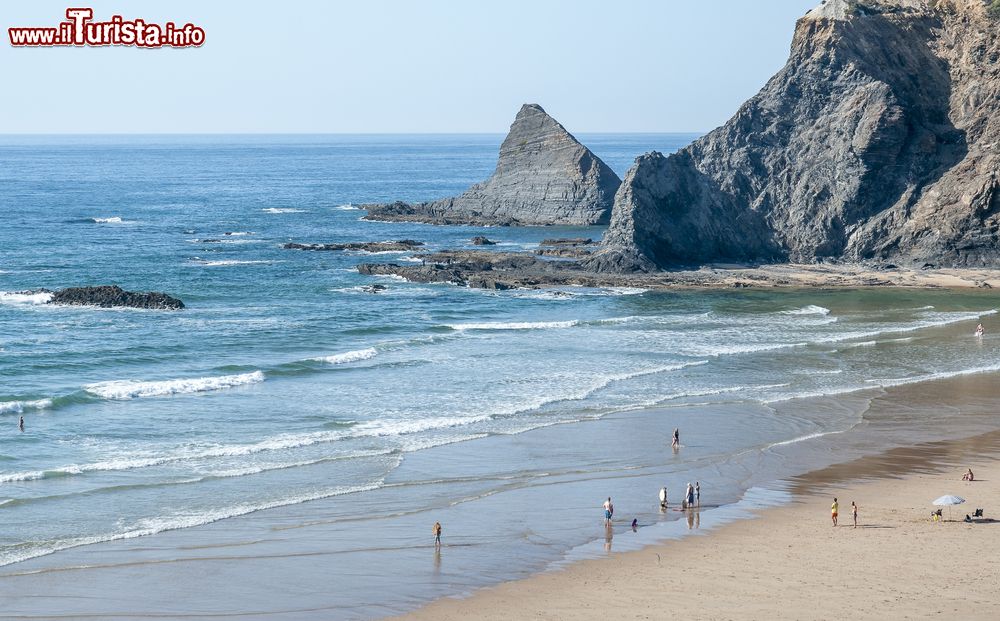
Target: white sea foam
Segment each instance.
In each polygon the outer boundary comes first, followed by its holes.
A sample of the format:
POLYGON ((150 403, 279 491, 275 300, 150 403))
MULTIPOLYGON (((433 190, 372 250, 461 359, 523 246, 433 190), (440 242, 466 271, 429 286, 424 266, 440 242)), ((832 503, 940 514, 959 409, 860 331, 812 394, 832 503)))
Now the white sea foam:
POLYGON ((51 407, 53 403, 51 399, 39 399, 41 400, 18 401, 6 401, 0 402, 0 414, 13 413, 21 413, 27 410, 39 410, 51 407))
POLYGON ((469 330, 522 330, 570 328, 579 325, 579 320, 570 320, 568 321, 536 322, 493 322, 477 323, 455 324, 447 324, 445 326, 457 331, 469 330))
POLYGON ((310 360, 336 365, 360 361, 373 358, 379 354, 375 348, 367 348, 360 350, 356 350, 342 353, 329 356, 313 358, 310 360))
POLYGON ((350 211, 362 209, 359 207, 357 207, 352 204, 342 204, 344 205, 339 205, 333 208, 334 210, 345 211, 350 211))
POLYGON ((882 387, 890 387, 952 378, 987 373, 991 373, 1000 371, 1000 364, 990 365, 952 371, 947 371, 897 378, 870 379, 865 382, 882 387))
POLYGON ((254 235, 256 232, 248 231, 231 231, 223 233, 226 236, 245 236, 254 235))
POLYGON ((95 223, 106 224, 119 224, 124 222, 122 218, 117 216, 103 218, 95 217, 90 219, 95 223))
POLYGON ((106 399, 126 400, 136 398, 153 397, 211 391, 262 382, 265 378, 264 373, 260 371, 234 375, 154 381, 123 380, 95 383, 84 386, 87 392, 106 399))
POLYGON ((293 208, 265 208, 261 210, 265 213, 276 214, 301 213, 305 213, 305 210, 293 208))
POLYGON ((766 446, 763 450, 767 450, 776 447, 790 445, 809 440, 835 434, 843 433, 843 431, 835 430, 834 431, 818 432, 808 434, 791 439, 772 443, 766 446))
POLYGON ((792 310, 781 311, 780 314, 791 315, 821 315, 826 316, 831 312, 830 309, 815 305, 808 305, 804 307, 792 310))
POLYGON ((49 292, 41 292, 33 293, 0 291, 0 303, 18 305, 39 305, 46 304, 52 299, 53 294, 49 292))
POLYGON ((274 263, 274 261, 264 260, 199 260, 196 264, 208 267, 232 266, 239 265, 268 264, 274 263))

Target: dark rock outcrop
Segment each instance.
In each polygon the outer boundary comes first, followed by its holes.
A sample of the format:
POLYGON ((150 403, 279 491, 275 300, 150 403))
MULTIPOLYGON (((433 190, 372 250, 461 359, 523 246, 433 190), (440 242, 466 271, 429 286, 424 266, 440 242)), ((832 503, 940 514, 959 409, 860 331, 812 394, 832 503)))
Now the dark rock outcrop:
POLYGON ((104 308, 126 307, 130 308, 160 310, 179 310, 185 308, 184 302, 165 293, 155 292, 136 292, 126 291, 117 286, 93 286, 91 287, 73 287, 51 292, 53 296, 48 303, 58 305, 70 305, 93 306, 104 308))
POLYGON ((589 257, 596 250, 593 239, 588 238, 557 238, 553 239, 545 239, 539 243, 540 248, 534 251, 536 255, 542 256, 579 259, 589 257))
POLYGON ((536 104, 525 104, 518 113, 501 147, 496 170, 489 179, 473 186, 459 196, 436 201, 412 204, 400 202, 378 205, 363 205, 369 220, 423 222, 436 224, 511 225, 580 225, 607 224, 615 194, 621 181, 609 167, 536 104))
POLYGON ((473 245, 480 246, 489 246, 496 245, 497 242, 491 240, 484 236, 473 236, 470 241, 473 245))
POLYGON ((287 243, 283 245, 283 249, 291 249, 313 251, 346 251, 383 252, 409 251, 424 246, 423 242, 407 239, 394 241, 338 243, 332 244, 315 244, 287 243))
POLYGON ((798 21, 787 65, 726 124, 669 157, 654 152, 638 158, 618 191, 611 223, 601 250, 587 264, 590 269, 619 272, 646 271, 714 261, 767 262, 809 262, 830 257, 852 262, 871 260, 918 266, 926 262, 957 268, 1000 264, 1000 22, 989 14, 984 0, 828 0, 798 21))

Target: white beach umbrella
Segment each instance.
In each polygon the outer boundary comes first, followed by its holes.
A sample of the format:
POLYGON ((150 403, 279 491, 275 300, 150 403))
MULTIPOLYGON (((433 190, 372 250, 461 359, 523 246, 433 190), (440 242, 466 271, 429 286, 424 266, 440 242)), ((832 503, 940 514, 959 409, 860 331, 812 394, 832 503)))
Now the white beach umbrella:
MULTIPOLYGON (((963 498, 952 495, 944 495, 933 501, 933 506, 952 506, 961 504, 967 501, 963 498)), ((951 516, 949 508, 949 519, 951 516)))

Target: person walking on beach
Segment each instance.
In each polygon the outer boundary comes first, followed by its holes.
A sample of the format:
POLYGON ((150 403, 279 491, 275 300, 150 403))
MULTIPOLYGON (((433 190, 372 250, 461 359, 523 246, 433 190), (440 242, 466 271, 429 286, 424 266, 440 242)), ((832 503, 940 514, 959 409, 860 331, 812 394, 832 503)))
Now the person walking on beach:
POLYGON ((608 498, 603 505, 605 516, 605 525, 610 527, 614 510, 614 509, 611 497, 608 498))
POLYGON ((697 506, 700 506, 700 482, 696 481, 694 489, 694 499, 697 506))
POLYGON ((839 508, 838 499, 834 497, 834 500, 831 506, 831 514, 833 526, 836 527, 838 523, 838 512, 839 508))
POLYGON ((435 548, 441 548, 441 541, 442 527, 439 521, 436 521, 433 527, 432 531, 434 535, 435 539, 435 548))
POLYGON ((679 448, 679 428, 675 428, 673 431, 671 447, 675 449, 679 448))
POLYGON ((975 332, 975 336, 980 337, 984 336, 984 328, 982 324, 980 322, 977 327, 975 332))
POLYGON ((851 504, 852 510, 853 524, 853 528, 857 529, 858 521, 858 508, 854 500, 851 504))
POLYGON ((19 431, 23 432, 24 430, 24 420, 23 416, 20 416, 18 425, 19 431))

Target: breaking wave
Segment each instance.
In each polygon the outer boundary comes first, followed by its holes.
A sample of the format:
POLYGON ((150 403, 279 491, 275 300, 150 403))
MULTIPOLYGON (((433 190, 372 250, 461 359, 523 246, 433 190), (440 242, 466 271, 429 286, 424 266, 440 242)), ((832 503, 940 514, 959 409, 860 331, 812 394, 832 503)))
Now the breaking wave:
POLYGON ((176 394, 186 394, 217 390, 262 382, 266 378, 261 370, 249 373, 223 376, 152 381, 121 380, 96 383, 85 386, 87 392, 106 399, 123 400, 138 398, 166 396, 176 394))

